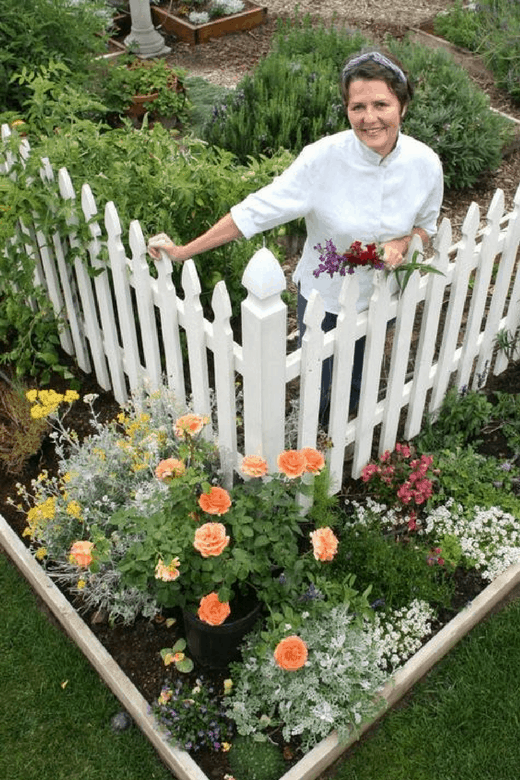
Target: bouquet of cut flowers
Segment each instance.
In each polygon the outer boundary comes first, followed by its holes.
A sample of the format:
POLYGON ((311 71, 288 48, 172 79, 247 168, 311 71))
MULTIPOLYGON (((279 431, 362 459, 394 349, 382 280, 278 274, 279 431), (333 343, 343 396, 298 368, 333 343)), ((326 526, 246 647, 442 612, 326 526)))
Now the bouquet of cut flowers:
POLYGON ((353 242, 348 250, 343 253, 339 252, 331 239, 326 241, 324 249, 320 243, 313 248, 320 253, 320 263, 317 269, 314 270, 313 275, 317 278, 323 273, 328 273, 331 278, 336 272, 343 276, 347 274, 353 274, 357 267, 371 266, 375 269, 384 269, 384 249, 375 243, 370 243, 365 246, 359 241, 353 242))

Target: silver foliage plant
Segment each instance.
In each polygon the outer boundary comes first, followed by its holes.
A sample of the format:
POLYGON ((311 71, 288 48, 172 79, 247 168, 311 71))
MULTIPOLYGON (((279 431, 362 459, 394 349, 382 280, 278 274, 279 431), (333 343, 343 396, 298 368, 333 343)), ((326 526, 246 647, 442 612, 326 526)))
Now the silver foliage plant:
POLYGON ((238 732, 243 735, 253 735, 256 740, 266 739, 264 728, 281 725, 284 739, 288 741, 294 736, 299 735, 304 750, 308 750, 335 729, 341 739, 346 739, 355 728, 378 711, 382 704, 378 691, 387 680, 387 675, 380 667, 378 650, 370 631, 350 613, 347 606, 341 605, 326 611, 319 617, 302 623, 298 633, 309 649, 306 665, 295 671, 287 671, 278 667, 273 656, 262 658, 259 648, 263 640, 259 633, 250 635, 243 649, 243 664, 233 666, 234 691, 228 713, 236 721, 238 732))
POLYGON ((128 549, 137 539, 130 534, 122 534, 112 528, 111 519, 114 513, 123 506, 141 511, 166 488, 155 476, 155 467, 160 459, 175 456, 178 444, 173 431, 173 423, 182 412, 170 390, 163 387, 158 391, 134 397, 111 424, 101 423, 95 408, 96 396, 85 396, 83 400, 90 408, 93 432, 81 442, 75 432, 66 428, 66 419, 57 414, 52 417, 54 443, 59 462, 58 476, 41 475, 32 483, 31 492, 19 485, 19 493, 26 507, 33 553, 43 562, 52 561, 48 574, 69 588, 72 593, 81 596, 83 609, 106 610, 112 622, 132 623, 139 614, 150 618, 159 611, 155 600, 148 594, 135 588, 123 587, 117 565, 128 549), (70 546, 76 539, 92 539, 100 550, 105 552, 96 570, 80 569, 70 557, 70 546))

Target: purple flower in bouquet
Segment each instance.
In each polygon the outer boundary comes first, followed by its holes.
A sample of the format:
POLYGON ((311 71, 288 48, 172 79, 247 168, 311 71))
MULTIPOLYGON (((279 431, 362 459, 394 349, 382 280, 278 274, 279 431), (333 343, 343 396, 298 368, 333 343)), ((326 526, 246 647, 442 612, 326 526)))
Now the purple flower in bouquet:
POLYGON ((336 272, 343 276, 354 273, 355 269, 360 266, 371 266, 376 269, 384 269, 384 252, 383 248, 375 243, 364 245, 358 241, 353 242, 348 250, 343 253, 339 253, 336 247, 331 239, 327 240, 324 249, 320 243, 313 248, 320 253, 318 268, 313 271, 313 275, 317 278, 323 273, 327 273, 332 277, 336 272))

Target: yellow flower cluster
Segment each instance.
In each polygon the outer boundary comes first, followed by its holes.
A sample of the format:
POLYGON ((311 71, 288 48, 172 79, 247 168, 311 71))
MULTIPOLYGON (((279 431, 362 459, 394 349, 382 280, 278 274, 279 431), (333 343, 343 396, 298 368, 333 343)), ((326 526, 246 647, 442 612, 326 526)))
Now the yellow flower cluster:
POLYGON ((55 413, 61 403, 71 403, 79 398, 78 392, 71 390, 67 390, 65 394, 58 393, 52 389, 48 390, 37 390, 33 389, 26 392, 26 397, 31 404, 35 404, 31 408, 31 417, 34 419, 41 419, 55 413))
POLYGON ((38 530, 45 526, 46 521, 51 520, 55 517, 56 506, 55 505, 56 497, 49 497, 44 502, 37 504, 28 511, 27 516, 27 523, 28 527, 24 529, 23 534, 25 536, 29 536, 34 539, 36 537, 38 530))

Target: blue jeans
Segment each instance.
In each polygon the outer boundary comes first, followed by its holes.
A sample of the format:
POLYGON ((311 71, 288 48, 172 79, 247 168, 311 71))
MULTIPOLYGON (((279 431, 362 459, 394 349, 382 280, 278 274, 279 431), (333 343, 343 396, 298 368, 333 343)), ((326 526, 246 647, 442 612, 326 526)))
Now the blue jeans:
MULTIPOLYGON (((355 344, 350 394, 349 413, 353 413, 356 409, 359 402, 365 346, 366 337, 362 336, 355 344)), ((330 410, 330 402, 333 362, 332 356, 323 361, 322 368, 320 406, 319 418, 321 425, 328 425, 330 410)), ((298 290, 297 312, 299 329, 299 347, 305 331, 303 319, 307 301, 298 290)), ((323 331, 328 332, 336 327, 337 315, 326 311, 322 326, 323 331)))

